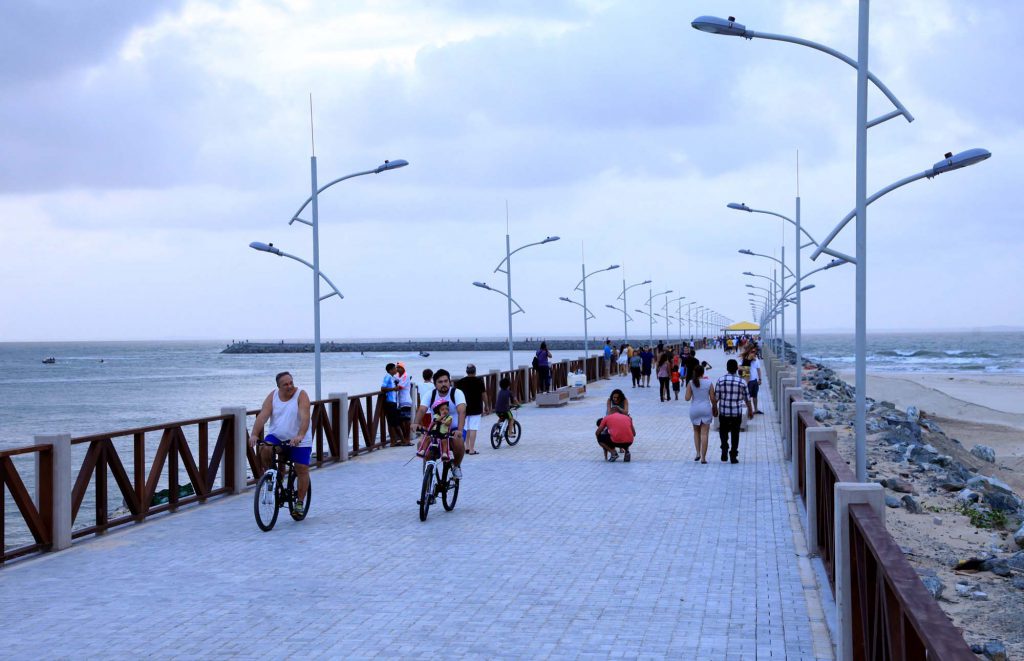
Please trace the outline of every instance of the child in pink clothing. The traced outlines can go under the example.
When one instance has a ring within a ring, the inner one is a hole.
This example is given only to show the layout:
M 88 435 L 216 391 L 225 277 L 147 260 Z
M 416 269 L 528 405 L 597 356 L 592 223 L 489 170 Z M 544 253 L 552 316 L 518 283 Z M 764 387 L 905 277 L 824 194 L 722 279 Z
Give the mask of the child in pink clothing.
M 453 419 L 449 412 L 449 406 L 447 402 L 442 402 L 436 406 L 429 430 L 422 436 L 415 456 L 424 457 L 432 439 L 436 438 L 440 439 L 441 456 L 447 461 L 451 458 L 448 440 L 449 434 L 453 421 Z

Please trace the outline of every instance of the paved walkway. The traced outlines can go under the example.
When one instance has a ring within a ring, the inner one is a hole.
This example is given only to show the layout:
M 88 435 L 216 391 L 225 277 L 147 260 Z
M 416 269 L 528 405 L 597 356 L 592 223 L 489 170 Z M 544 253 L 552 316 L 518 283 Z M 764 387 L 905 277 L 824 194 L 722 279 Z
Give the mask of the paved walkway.
M 593 385 L 587 399 L 559 409 L 522 408 L 524 436 L 519 446 L 495 451 L 481 438 L 480 455 L 466 458 L 464 485 L 456 510 L 448 514 L 437 504 L 424 524 L 418 521 L 416 503 L 420 472 L 410 449 L 390 449 L 313 473 L 314 498 L 309 519 L 297 524 L 284 515 L 271 533 L 260 533 L 253 520 L 251 492 L 78 544 L 73 549 L 0 569 L 0 611 L 3 657 L 301 657 L 542 658 L 832 659 L 814 578 L 793 527 L 796 517 L 772 415 L 759 416 L 742 438 L 740 464 L 695 463 L 686 402 L 659 403 L 656 388 L 632 390 L 623 377 Z M 603 462 L 592 433 L 609 390 L 625 386 L 639 433 L 631 464 Z M 724 356 L 705 352 L 716 375 L 723 373 Z M 764 396 L 760 407 L 770 414 L 770 399 Z

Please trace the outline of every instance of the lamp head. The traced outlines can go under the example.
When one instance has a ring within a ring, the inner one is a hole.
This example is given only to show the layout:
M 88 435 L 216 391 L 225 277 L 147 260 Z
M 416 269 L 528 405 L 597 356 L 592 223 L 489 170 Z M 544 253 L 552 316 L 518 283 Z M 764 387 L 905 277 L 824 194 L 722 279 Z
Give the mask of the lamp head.
M 557 236 L 548 236 L 540 243 L 544 244 L 550 242 L 558 241 L 561 238 Z
M 754 288 L 754 285 L 747 283 L 745 286 L 749 288 Z
M 638 308 L 634 310 L 636 311 L 636 312 L 644 314 L 647 314 L 647 312 Z
M 262 242 L 254 242 L 249 243 L 249 247 L 259 251 L 267 252 L 273 254 L 280 256 L 281 252 L 279 248 L 274 247 L 272 243 L 267 244 Z
M 472 284 L 475 286 L 486 289 L 491 289 L 485 282 L 475 281 Z
M 810 285 L 805 286 L 800 289 L 800 291 L 806 291 L 810 289 L 812 289 L 817 285 L 813 284 L 808 284 Z
M 611 265 L 606 269 L 604 270 L 612 270 L 620 268 L 620 266 L 616 264 L 612 265 Z
M 614 310 L 618 310 L 619 309 L 610 304 L 606 304 L 605 308 L 606 307 Z
M 571 298 L 565 297 L 559 297 L 559 300 L 572 303 L 575 302 L 570 299 Z
M 755 274 L 751 272 L 743 272 L 743 275 L 748 276 L 755 276 Z
M 383 164 L 374 169 L 374 173 L 378 174 L 385 171 L 396 169 L 407 166 L 409 162 L 403 159 L 397 159 L 395 160 L 385 160 Z
M 700 16 L 691 22 L 691 26 L 696 29 L 707 33 L 731 36 L 747 36 L 747 31 L 745 26 L 735 22 L 735 17 L 730 16 L 726 19 L 712 16 Z
M 752 212 L 752 210 L 744 203 L 730 203 L 726 206 L 731 209 Z
M 848 263 L 845 259 L 836 258 L 829 262 L 824 268 L 827 269 L 836 267 Z
M 979 148 L 972 148 L 956 154 L 946 153 L 944 160 L 935 163 L 931 171 L 930 178 L 940 174 L 972 165 L 978 163 L 991 157 L 991 153 L 987 150 Z
M 750 255 L 754 255 L 753 251 L 752 251 L 748 249 L 740 249 L 738 252 L 741 254 Z

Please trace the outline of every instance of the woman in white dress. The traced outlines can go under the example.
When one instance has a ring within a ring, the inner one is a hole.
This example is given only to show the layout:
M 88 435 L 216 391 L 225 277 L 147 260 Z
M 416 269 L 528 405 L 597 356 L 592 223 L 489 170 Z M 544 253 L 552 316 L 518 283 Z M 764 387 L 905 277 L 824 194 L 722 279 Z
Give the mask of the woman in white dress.
M 696 455 L 694 460 L 706 464 L 706 457 L 710 427 L 716 406 L 716 402 L 713 384 L 709 378 L 704 375 L 705 369 L 703 363 L 694 366 L 686 387 L 685 400 L 691 402 L 689 412 L 694 434 L 694 440 Z

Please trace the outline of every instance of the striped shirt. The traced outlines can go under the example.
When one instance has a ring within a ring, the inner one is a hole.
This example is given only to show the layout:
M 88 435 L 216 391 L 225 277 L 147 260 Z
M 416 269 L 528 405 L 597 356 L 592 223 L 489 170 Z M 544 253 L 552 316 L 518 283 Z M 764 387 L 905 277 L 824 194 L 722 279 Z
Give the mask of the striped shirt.
M 715 392 L 720 416 L 733 417 L 741 417 L 744 409 L 749 401 L 749 395 L 746 382 L 736 374 L 727 374 L 721 376 L 715 385 Z

